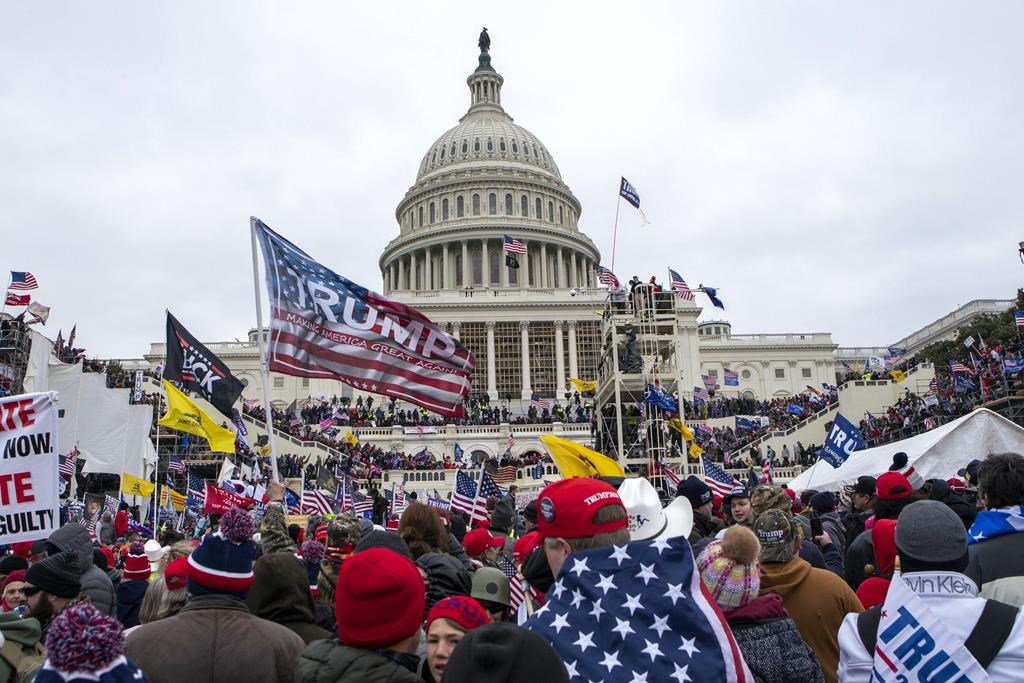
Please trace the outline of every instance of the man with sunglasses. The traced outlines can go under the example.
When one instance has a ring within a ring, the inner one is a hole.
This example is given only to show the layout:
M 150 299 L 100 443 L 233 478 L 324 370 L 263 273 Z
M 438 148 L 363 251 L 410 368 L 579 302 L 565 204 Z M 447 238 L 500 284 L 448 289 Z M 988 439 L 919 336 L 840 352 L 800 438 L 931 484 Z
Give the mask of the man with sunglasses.
M 81 590 L 78 557 L 72 552 L 66 551 L 55 555 L 47 556 L 29 567 L 26 573 L 23 592 L 27 602 L 28 609 L 25 616 L 37 618 L 42 627 L 42 641 L 45 641 L 47 630 L 54 618 L 70 605 L 77 603 Z

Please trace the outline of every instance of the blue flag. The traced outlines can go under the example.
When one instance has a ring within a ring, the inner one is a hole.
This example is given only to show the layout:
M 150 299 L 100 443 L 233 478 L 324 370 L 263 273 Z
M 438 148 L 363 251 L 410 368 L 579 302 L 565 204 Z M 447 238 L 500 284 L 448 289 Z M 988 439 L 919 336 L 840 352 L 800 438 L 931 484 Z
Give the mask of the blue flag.
M 977 386 L 967 378 L 957 374 L 954 375 L 955 391 L 961 393 L 967 391 L 973 391 L 977 390 Z
M 639 195 L 635 188 L 622 176 L 620 183 L 620 190 L 619 195 L 638 210 L 640 207 L 640 200 Z
M 864 449 L 866 445 L 862 435 L 856 427 L 840 414 L 837 414 L 833 422 L 831 430 L 823 446 L 818 453 L 819 457 L 829 463 L 833 468 L 837 468 L 844 463 L 854 451 Z
M 750 419 L 736 416 L 735 419 L 735 429 L 738 431 L 748 431 L 753 429 L 753 424 Z
M 658 407 L 670 412 L 674 412 L 678 409 L 675 399 L 671 396 L 662 393 L 655 389 L 654 385 L 649 384 L 644 396 L 646 402 L 651 405 Z
M 803 407 L 792 403 L 787 404 L 787 412 L 794 415 L 798 416 L 802 416 L 804 412 Z
M 725 311 L 724 303 L 717 297 L 717 288 L 702 285 L 702 289 L 714 306 Z
M 463 448 L 457 443 L 453 445 L 453 450 L 456 462 L 461 462 L 463 458 L 464 452 Z
M 1024 371 L 1024 359 L 1018 358 L 1008 358 L 1003 361 L 1004 372 L 1008 374 L 1014 374 L 1018 372 Z
M 650 541 L 636 541 L 624 546 L 601 548 L 569 555 L 547 597 L 547 602 L 524 625 L 549 641 L 562 659 L 571 681 L 600 680 L 610 683 L 637 681 L 753 680 L 720 611 L 713 607 L 705 595 L 689 544 L 684 537 Z

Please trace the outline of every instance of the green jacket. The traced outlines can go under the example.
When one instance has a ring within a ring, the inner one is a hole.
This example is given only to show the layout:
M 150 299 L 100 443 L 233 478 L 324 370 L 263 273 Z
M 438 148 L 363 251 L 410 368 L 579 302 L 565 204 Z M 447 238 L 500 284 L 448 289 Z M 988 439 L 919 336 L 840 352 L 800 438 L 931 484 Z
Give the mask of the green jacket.
M 34 618 L 23 618 L 15 612 L 0 613 L 0 631 L 4 639 L 4 644 L 0 650 L 0 683 L 31 680 L 46 658 L 41 644 L 42 630 L 39 621 Z M 17 671 L 19 676 L 14 675 Z
M 282 552 L 295 554 L 297 549 L 288 533 L 284 512 L 278 505 L 272 505 L 267 507 L 265 514 L 260 526 L 260 543 L 264 555 Z

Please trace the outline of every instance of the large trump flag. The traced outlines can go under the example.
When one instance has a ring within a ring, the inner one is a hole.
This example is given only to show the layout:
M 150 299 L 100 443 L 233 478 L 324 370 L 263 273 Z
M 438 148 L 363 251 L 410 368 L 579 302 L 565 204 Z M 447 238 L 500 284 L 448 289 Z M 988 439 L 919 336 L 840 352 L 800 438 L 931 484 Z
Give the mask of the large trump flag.
M 407 400 L 428 410 L 447 416 L 462 416 L 462 401 L 468 393 L 475 360 L 471 351 L 417 310 L 371 291 L 329 270 L 255 218 L 254 228 L 262 246 L 270 305 L 270 342 L 267 351 L 268 370 L 301 377 L 317 377 L 342 381 L 357 389 Z

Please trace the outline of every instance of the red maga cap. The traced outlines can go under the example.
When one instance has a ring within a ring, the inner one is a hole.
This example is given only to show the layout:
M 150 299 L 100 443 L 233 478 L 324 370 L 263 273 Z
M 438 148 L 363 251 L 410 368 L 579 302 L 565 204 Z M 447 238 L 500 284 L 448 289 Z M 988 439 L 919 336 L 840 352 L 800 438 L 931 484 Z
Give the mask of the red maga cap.
M 609 505 L 617 505 L 626 510 L 616 489 L 606 482 L 590 478 L 573 478 L 556 482 L 543 489 L 538 500 L 538 532 L 540 537 L 585 538 L 602 533 L 607 533 L 627 528 L 629 522 L 625 514 L 620 520 L 596 524 L 592 521 L 597 511 Z

